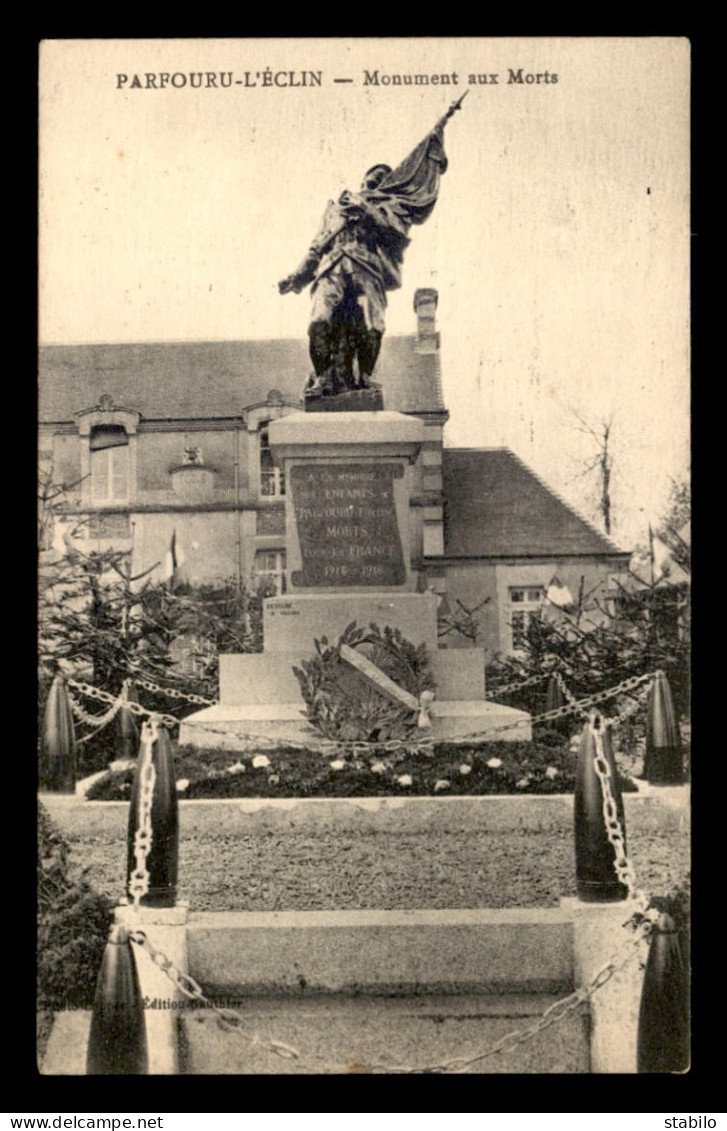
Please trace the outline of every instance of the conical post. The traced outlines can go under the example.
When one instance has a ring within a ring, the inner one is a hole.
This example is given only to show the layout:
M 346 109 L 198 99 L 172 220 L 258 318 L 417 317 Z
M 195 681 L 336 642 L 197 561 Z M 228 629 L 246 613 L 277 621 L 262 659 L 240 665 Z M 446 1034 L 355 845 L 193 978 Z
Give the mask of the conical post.
M 683 763 L 680 733 L 673 704 L 671 691 L 666 675 L 662 672 L 657 672 L 649 694 L 647 706 L 646 743 L 644 774 L 649 784 L 680 784 L 683 779 Z
M 614 866 L 616 853 L 606 831 L 603 789 L 593 761 L 597 752 L 596 732 L 600 730 L 600 742 L 603 761 L 608 768 L 608 781 L 623 837 L 623 852 L 626 848 L 626 833 L 623 803 L 611 743 L 609 727 L 604 727 L 602 716 L 596 715 L 586 723 L 583 731 L 576 772 L 574 807 L 575 856 L 577 892 L 580 901 L 605 903 L 620 901 L 628 897 L 628 888 L 618 879 Z
M 116 924 L 112 929 L 104 954 L 98 978 L 90 1029 L 86 1067 L 87 1075 L 145 1075 L 148 1069 L 146 1031 L 142 998 L 136 964 L 128 934 L 124 926 Z
M 139 898 L 143 906 L 170 907 L 175 905 L 176 900 L 178 869 L 178 801 L 173 753 L 169 736 L 161 722 L 152 721 L 143 726 L 140 752 L 131 794 L 128 833 L 127 880 L 132 881 L 139 871 L 137 857 L 138 833 L 148 842 L 145 811 L 148 815 L 149 790 L 151 794 L 150 823 L 151 839 L 143 866 L 148 874 L 148 888 Z M 133 893 L 127 881 L 127 888 L 133 898 Z
M 54 678 L 47 700 L 44 717 L 42 742 L 43 774 L 47 788 L 52 791 L 70 793 L 75 793 L 76 765 L 76 742 L 72 711 L 65 680 L 59 672 Z
M 551 674 L 548 680 L 546 691 L 545 710 L 547 712 L 559 709 L 565 705 L 565 699 L 560 682 L 555 674 Z M 561 733 L 565 733 L 569 731 L 570 723 L 568 715 L 561 718 L 547 721 L 546 726 Z
M 554 674 L 551 674 L 548 680 L 546 692 L 546 701 L 545 708 L 546 712 L 558 709 L 565 705 L 565 701 L 559 681 Z
M 675 925 L 670 916 L 663 913 L 652 930 L 649 954 L 644 975 L 640 1007 L 637 1046 L 637 1069 L 639 1073 L 685 1072 L 689 1066 L 689 994 L 687 970 Z
M 135 716 L 130 709 L 122 704 L 117 714 L 116 722 L 115 757 L 120 760 L 128 760 L 136 757 L 139 744 L 139 732 Z M 130 679 L 126 679 L 122 689 L 122 697 L 124 701 L 138 703 L 138 699 L 134 682 Z

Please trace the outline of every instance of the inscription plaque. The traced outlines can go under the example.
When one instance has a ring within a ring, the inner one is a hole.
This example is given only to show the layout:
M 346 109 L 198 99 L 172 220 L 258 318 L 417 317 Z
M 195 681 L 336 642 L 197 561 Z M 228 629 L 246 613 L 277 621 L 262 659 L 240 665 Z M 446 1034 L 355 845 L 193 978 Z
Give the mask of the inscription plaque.
M 291 582 L 298 587 L 354 587 L 403 585 L 406 579 L 406 570 L 394 500 L 394 480 L 403 476 L 403 468 L 400 464 L 306 465 L 294 466 L 291 471 L 291 491 L 302 560 L 302 569 L 293 573 Z

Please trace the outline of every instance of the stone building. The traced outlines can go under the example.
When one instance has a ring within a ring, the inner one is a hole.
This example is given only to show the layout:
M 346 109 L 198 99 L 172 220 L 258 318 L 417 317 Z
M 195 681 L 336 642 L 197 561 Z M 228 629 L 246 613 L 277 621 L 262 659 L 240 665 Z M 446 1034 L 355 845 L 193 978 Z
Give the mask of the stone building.
M 251 586 L 265 580 L 268 591 L 286 589 L 285 482 L 271 455 L 268 432 L 271 422 L 301 409 L 300 391 L 309 367 L 306 340 L 48 345 L 40 349 L 39 410 L 39 453 L 42 472 L 67 488 L 48 539 L 58 546 L 71 530 L 84 549 L 129 549 L 134 575 L 155 567 L 159 581 L 170 576 L 170 558 L 177 576 L 194 583 L 236 578 Z M 627 567 L 629 556 L 566 505 L 511 450 L 445 448 L 442 433 L 449 416 L 442 395 L 438 330 L 435 325 L 436 291 L 422 288 L 415 294 L 416 333 L 385 337 L 376 377 L 383 387 L 385 408 L 420 418 L 427 437 L 417 458 L 409 507 L 411 566 L 418 591 L 433 590 L 442 598 L 443 617 L 452 623 L 463 610 L 478 607 L 478 639 L 488 657 L 518 648 L 530 616 L 543 606 L 554 611 L 583 594 L 609 596 L 615 574 Z M 452 629 L 441 641 L 450 647 L 468 646 L 472 640 Z

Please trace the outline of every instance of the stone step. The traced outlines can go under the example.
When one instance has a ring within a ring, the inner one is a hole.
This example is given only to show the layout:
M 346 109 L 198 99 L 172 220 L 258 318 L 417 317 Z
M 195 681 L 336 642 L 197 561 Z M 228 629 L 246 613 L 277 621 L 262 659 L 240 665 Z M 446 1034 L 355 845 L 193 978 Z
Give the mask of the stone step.
M 187 927 L 188 970 L 210 996 L 226 995 L 340 993 L 375 995 L 397 994 L 538 993 L 567 993 L 573 989 L 573 930 L 571 918 L 554 909 L 481 909 L 467 910 L 268 912 L 209 912 L 190 915 Z
M 408 1068 L 423 1071 L 460 1057 L 468 1061 L 481 1056 L 504 1036 L 533 1024 L 558 998 L 537 993 L 533 995 L 433 995 L 404 998 L 317 996 L 301 998 L 255 997 L 236 1002 L 225 1000 L 219 1004 L 236 1007 L 245 1017 L 240 1031 L 223 1028 L 214 1012 L 208 1009 L 185 1010 L 179 1014 L 181 1071 L 186 1074 L 323 1074 L 365 1072 L 374 1064 L 382 1071 Z M 471 1073 L 540 1073 L 581 1074 L 590 1072 L 588 1037 L 589 1016 L 587 1006 L 582 1006 L 513 1049 L 456 1066 Z M 277 1041 L 299 1052 L 299 1059 L 288 1059 L 253 1042 L 256 1033 L 260 1041 Z
M 310 742 L 313 746 L 321 737 L 305 720 L 301 701 L 238 705 L 217 704 L 189 715 L 181 722 L 179 739 L 180 745 L 192 745 L 235 750 L 269 749 L 272 741 Z M 494 741 L 527 741 L 532 735 L 530 716 L 525 712 L 486 700 L 434 700 L 431 711 L 432 730 L 423 730 L 421 734 L 442 739 L 461 737 L 468 735 L 491 735 Z M 494 733 L 501 726 L 508 726 L 503 732 Z

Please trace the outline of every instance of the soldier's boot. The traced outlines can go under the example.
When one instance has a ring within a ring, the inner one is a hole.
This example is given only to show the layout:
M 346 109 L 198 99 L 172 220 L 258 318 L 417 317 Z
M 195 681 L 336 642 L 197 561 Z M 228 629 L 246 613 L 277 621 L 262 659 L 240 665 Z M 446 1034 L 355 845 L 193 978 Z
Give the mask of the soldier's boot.
M 311 324 L 309 328 L 309 352 L 314 371 L 304 391 L 306 396 L 320 396 L 331 386 L 332 359 L 332 327 L 327 323 L 320 320 Z
M 369 388 L 371 384 L 370 379 L 375 367 L 379 355 L 383 334 L 377 330 L 367 329 L 360 336 L 358 352 L 359 370 L 359 385 L 364 388 Z

